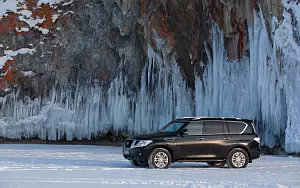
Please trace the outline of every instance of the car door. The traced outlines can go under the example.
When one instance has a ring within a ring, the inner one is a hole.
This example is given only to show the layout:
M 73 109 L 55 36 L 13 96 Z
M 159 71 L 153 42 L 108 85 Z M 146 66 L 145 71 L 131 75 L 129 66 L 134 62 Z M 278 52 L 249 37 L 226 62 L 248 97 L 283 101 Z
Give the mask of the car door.
M 213 120 L 209 121 L 203 121 L 203 133 L 205 136 L 205 151 L 208 159 L 220 159 L 224 158 L 224 154 L 226 153 L 227 143 L 230 139 L 230 135 L 228 133 L 228 129 L 225 121 Z
M 191 160 L 196 159 L 203 158 L 206 152 L 205 151 L 205 135 L 204 137 L 202 133 L 203 127 L 203 123 L 199 121 L 193 121 L 188 123 L 181 129 L 186 129 L 188 134 L 180 136 L 178 140 L 176 148 L 177 148 L 177 157 L 180 161 L 180 159 Z
M 228 151 L 231 147 L 236 146 L 241 144 L 245 144 L 246 145 L 249 141 L 247 134 L 250 133 L 251 136 L 252 129 L 249 130 L 248 128 L 252 128 L 245 123 L 244 122 L 228 121 L 227 123 L 230 136 L 230 140 L 227 141 L 229 146 L 227 149 Z M 252 138 L 256 137 L 253 134 Z M 245 133 L 245 135 L 241 134 L 244 133 Z

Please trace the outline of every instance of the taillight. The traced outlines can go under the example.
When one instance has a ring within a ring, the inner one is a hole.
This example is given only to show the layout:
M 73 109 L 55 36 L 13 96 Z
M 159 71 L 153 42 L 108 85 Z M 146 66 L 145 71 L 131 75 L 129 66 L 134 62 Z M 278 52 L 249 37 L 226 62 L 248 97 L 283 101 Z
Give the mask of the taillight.
M 260 138 L 259 137 L 255 137 L 254 140 L 255 141 L 259 143 L 260 145 Z

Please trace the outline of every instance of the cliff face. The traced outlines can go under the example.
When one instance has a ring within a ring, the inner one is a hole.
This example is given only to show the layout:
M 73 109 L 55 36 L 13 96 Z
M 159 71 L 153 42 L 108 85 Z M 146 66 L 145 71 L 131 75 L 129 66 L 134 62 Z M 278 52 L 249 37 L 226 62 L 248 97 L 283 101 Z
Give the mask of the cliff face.
M 248 55 L 245 49 L 248 42 L 248 24 L 253 24 L 253 11 L 260 4 L 267 18 L 266 22 L 271 25 L 272 15 L 280 18 L 282 13 L 282 4 L 280 0 L 258 2 L 254 0 L 244 2 L 243 0 L 209 0 L 203 1 L 191 0 L 187 1 L 175 0 L 159 0 L 151 1 L 143 0 L 105 1 L 101 0 L 89 1 L 62 1 L 14 0 L 9 3 L 3 1 L 2 5 L 1 34 L 1 56 L 10 56 L 9 61 L 2 61 L 2 65 L 18 70 L 9 78 L 5 78 L 6 83 L 2 90 L 11 88 L 15 83 L 34 96 L 38 96 L 43 93 L 48 94 L 51 87 L 55 82 L 59 84 L 75 84 L 78 78 L 80 81 L 97 80 L 108 86 L 121 69 L 125 69 L 133 88 L 138 88 L 140 73 L 147 55 L 148 44 L 155 50 L 160 50 L 165 56 L 173 55 L 181 67 L 190 87 L 194 88 L 194 69 L 201 73 L 198 61 L 207 61 L 203 42 L 211 40 L 211 30 L 213 21 L 224 31 L 227 55 L 230 60 L 238 60 L 242 57 Z M 35 53 L 30 56 L 16 56 L 12 57 L 8 54 L 8 50 L 16 51 L 23 48 L 33 49 Z M 24 74 L 18 73 L 29 70 L 36 74 L 34 78 L 24 78 Z
M 299 152 L 300 141 L 296 139 L 300 129 L 297 123 L 299 110 L 297 96 L 300 92 L 297 86 L 299 78 L 297 54 L 299 50 L 299 1 L 272 0 L 120 0 L 0 0 L 0 66 L 2 73 L 0 80 L 1 99 L 0 128 L 0 135 L 12 138 L 24 138 L 37 137 L 50 140 L 94 138 L 109 131 L 128 133 L 153 132 L 173 118 L 187 115 L 238 116 L 256 120 L 258 129 L 263 138 L 263 144 L 270 147 L 280 146 L 291 152 Z

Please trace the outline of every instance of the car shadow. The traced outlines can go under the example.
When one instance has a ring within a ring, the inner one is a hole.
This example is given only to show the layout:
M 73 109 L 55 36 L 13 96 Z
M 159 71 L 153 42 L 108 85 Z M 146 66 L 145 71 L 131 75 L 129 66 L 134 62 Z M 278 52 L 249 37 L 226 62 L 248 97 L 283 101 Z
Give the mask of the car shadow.
M 219 167 L 203 165 L 204 166 L 196 165 L 188 165 L 172 166 L 172 165 L 168 168 L 181 169 L 217 169 L 228 168 L 226 167 Z
M 19 164 L 24 164 L 36 166 L 40 165 L 55 166 L 70 166 L 85 167 L 83 166 L 90 167 L 98 167 L 106 169 L 128 169 L 137 168 L 141 169 L 143 168 L 147 169 L 149 167 L 135 167 L 131 165 L 129 161 L 125 160 L 106 160 L 84 159 L 77 159 L 55 158 L 46 158 L 32 157 L 28 158 L 18 157 L 1 157 L 0 161 L 10 161 Z M 171 164 L 170 169 L 208 169 L 227 168 L 225 167 L 220 167 L 208 166 L 207 164 L 203 163 L 204 164 L 198 163 L 173 163 L 175 164 Z

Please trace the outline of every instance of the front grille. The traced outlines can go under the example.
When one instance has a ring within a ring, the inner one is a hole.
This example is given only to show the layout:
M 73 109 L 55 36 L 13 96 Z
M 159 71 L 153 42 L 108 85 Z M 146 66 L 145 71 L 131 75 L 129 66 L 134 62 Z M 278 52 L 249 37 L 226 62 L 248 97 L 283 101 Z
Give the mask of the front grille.
M 133 142 L 133 140 L 126 140 L 125 142 L 125 146 L 126 148 L 130 148 Z

